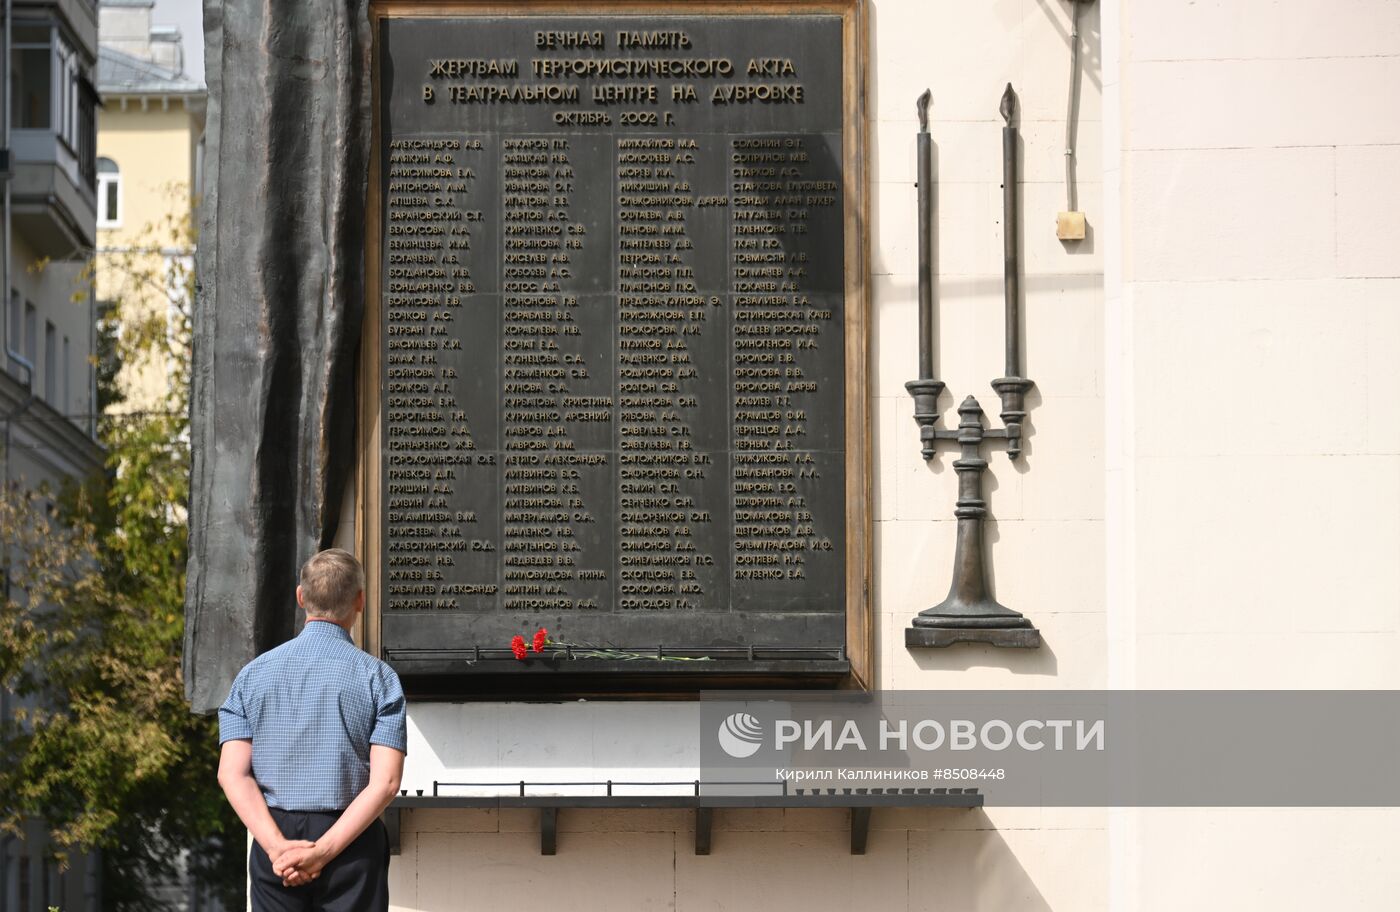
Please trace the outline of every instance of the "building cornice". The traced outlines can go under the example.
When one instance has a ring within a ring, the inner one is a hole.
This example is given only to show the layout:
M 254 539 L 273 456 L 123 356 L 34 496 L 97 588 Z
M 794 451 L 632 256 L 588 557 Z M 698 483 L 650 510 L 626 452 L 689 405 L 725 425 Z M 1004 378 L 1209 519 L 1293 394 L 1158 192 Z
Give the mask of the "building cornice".
M 181 105 L 191 113 L 204 113 L 208 94 L 202 90 L 194 91 L 151 90 L 145 91 L 119 91 L 98 89 L 105 109 L 125 111 L 132 107 L 138 107 L 143 111 L 155 109 L 166 111 Z
M 41 398 L 30 399 L 30 391 L 8 374 L 0 373 L 0 435 L 4 430 L 3 422 L 8 418 L 11 425 L 11 442 L 14 450 L 27 452 L 28 459 L 49 469 L 56 475 L 82 479 L 101 469 L 105 461 L 106 450 L 70 418 L 61 414 Z

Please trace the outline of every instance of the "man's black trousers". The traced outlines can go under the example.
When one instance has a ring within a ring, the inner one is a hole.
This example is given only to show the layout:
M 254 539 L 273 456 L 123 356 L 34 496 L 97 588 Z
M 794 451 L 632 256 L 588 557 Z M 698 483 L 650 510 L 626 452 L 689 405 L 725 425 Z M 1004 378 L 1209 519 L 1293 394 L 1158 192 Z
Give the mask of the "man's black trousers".
M 388 912 L 387 880 L 389 857 L 387 832 L 382 822 L 376 820 L 350 845 L 326 866 L 316 880 L 299 887 L 284 887 L 280 878 L 273 873 L 271 860 L 255 841 L 249 857 L 250 893 L 253 912 Z M 269 808 L 286 839 L 317 841 L 340 817 L 340 812 L 304 812 Z

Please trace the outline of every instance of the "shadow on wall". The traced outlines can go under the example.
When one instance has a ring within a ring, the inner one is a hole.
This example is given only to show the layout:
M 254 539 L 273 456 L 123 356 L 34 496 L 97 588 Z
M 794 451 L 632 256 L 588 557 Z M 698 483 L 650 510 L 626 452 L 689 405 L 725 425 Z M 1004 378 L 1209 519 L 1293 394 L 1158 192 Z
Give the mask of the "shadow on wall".
M 984 829 L 962 830 L 907 831 L 909 867 L 908 910 L 957 910 L 961 912 L 1049 912 L 1052 908 L 1023 864 L 1017 852 L 980 809 L 969 812 Z
M 1006 649 L 964 644 L 946 649 L 910 649 L 910 653 L 920 670 L 960 671 L 983 667 L 999 667 L 1020 675 L 1055 676 L 1058 671 L 1057 657 L 1042 627 L 1042 645 L 1036 650 Z M 984 555 L 989 595 L 996 598 L 999 550 L 995 547 L 1001 538 L 997 496 L 1003 472 L 1032 473 L 1035 460 L 1036 414 L 1044 399 L 1038 385 L 1026 393 L 1027 418 L 1023 426 L 1023 456 L 1014 462 L 1006 459 L 1003 443 L 991 442 L 984 452 L 991 466 L 981 479 L 988 512 L 984 530 Z M 934 305 L 935 365 L 942 362 L 948 343 L 941 338 L 941 302 L 950 298 L 993 298 L 1003 289 L 1001 277 L 955 277 L 937 282 Z M 1022 279 L 1023 292 L 1052 294 L 1101 286 L 1101 274 L 1071 274 L 1029 275 Z M 979 380 L 978 387 L 946 392 L 939 398 L 939 428 L 955 428 L 959 421 L 955 405 L 969 391 L 986 398 L 985 380 Z M 941 484 L 956 485 L 952 464 L 957 455 L 956 448 L 940 447 L 933 458 L 925 462 L 923 470 L 939 477 Z M 881 344 L 909 345 L 909 335 L 898 333 L 882 334 L 872 331 L 872 365 L 882 365 Z M 881 439 L 875 435 L 872 464 L 876 473 L 895 471 L 896 457 L 880 451 Z M 1024 359 L 1031 360 L 1037 337 L 1026 331 L 1027 306 L 1020 306 L 1022 351 Z M 910 422 L 898 430 L 893 446 L 919 447 L 916 427 Z M 890 282 L 892 299 L 914 299 L 918 288 L 909 281 Z M 984 419 L 989 427 L 1001 426 L 996 416 L 997 401 L 993 398 L 983 406 L 992 413 Z M 928 604 L 908 607 L 910 616 L 942 599 L 943 590 L 930 591 Z M 946 573 L 952 575 L 952 552 L 929 555 L 930 560 L 946 562 Z M 882 582 L 876 577 L 876 599 L 879 603 Z M 872 300 L 872 311 L 881 305 L 881 300 Z M 995 374 L 994 365 L 985 372 L 987 378 Z M 952 521 L 952 515 L 937 521 Z M 878 477 L 874 489 L 881 490 Z
M 932 671 L 961 671 L 986 667 L 1001 668 L 1013 674 L 1041 676 L 1055 676 L 1058 672 L 1057 657 L 1042 627 L 1042 641 L 1039 649 L 1010 649 L 979 645 L 961 644 L 943 649 L 910 649 L 909 652 L 920 669 Z M 989 542 L 995 537 L 989 536 Z
M 1096 88 L 1102 89 L 1102 78 L 1101 29 L 1099 8 L 1102 4 L 1087 0 L 1079 0 L 1081 7 L 1079 12 L 1080 76 L 1091 81 Z M 1071 0 L 1036 0 L 1047 18 L 1059 33 L 1068 51 L 1071 39 L 1068 26 Z

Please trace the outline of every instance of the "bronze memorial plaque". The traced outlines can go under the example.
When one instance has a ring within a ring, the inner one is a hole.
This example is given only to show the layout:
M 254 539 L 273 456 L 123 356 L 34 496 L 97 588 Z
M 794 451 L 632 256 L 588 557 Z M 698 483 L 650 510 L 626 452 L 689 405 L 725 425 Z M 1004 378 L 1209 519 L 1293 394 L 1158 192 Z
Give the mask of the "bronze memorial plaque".
M 418 693 L 691 689 L 728 683 L 860 683 L 869 646 L 865 374 L 864 186 L 856 3 L 607 5 L 431 6 L 383 3 L 376 14 L 376 159 L 372 205 L 378 302 L 371 302 L 368 363 L 378 399 L 369 496 L 380 651 Z M 545 626 L 559 646 L 520 662 L 509 649 L 511 638 Z

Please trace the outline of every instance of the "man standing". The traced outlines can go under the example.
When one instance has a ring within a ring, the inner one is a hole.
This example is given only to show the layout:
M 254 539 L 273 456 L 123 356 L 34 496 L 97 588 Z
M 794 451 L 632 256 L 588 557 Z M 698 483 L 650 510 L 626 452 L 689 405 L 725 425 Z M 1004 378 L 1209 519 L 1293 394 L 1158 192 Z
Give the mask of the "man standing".
M 296 598 L 307 614 L 304 628 L 298 637 L 254 659 L 240 672 L 219 712 L 221 755 L 218 779 L 229 801 L 255 840 L 249 860 L 251 902 L 254 912 L 387 910 L 388 835 L 378 819 L 398 791 L 406 748 L 405 698 L 395 671 L 355 646 L 349 632 L 365 604 L 364 577 L 360 563 L 347 551 L 332 549 L 315 554 L 302 568 Z

